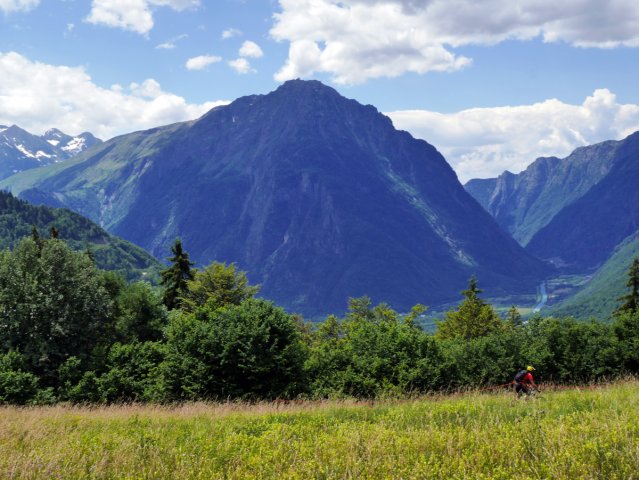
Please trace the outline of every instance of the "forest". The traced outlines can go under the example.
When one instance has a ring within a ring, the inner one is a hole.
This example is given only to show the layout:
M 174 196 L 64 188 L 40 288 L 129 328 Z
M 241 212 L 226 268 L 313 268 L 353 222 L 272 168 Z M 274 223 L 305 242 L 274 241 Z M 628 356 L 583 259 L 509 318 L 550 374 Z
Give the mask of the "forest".
M 332 315 L 314 324 L 259 297 L 259 286 L 249 284 L 246 274 L 233 265 L 216 262 L 197 270 L 179 239 L 174 242 L 169 266 L 161 272 L 160 286 L 141 281 L 129 282 L 118 273 L 99 269 L 90 251 L 74 251 L 54 233 L 44 239 L 35 229 L 31 236 L 20 240 L 14 248 L 0 252 L 0 403 L 23 405 L 132 402 L 171 403 L 195 400 L 247 400 L 347 398 L 384 398 L 508 384 L 518 369 L 534 364 L 538 380 L 576 384 L 639 373 L 639 261 L 635 258 L 628 272 L 628 291 L 612 318 L 581 322 L 571 318 L 534 317 L 524 320 L 514 306 L 503 319 L 490 304 L 483 300 L 477 278 L 471 278 L 458 306 L 445 313 L 433 333 L 423 331 L 418 320 L 427 307 L 417 304 L 408 314 L 401 314 L 384 304 L 373 305 L 368 297 L 350 298 L 347 313 L 342 318 Z

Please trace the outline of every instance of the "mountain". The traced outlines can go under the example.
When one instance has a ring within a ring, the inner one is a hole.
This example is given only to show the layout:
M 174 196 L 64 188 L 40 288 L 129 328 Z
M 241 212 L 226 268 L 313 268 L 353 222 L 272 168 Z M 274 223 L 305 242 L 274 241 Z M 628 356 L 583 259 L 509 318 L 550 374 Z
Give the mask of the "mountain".
M 101 142 L 90 133 L 86 133 L 73 137 L 65 134 L 56 129 L 51 129 L 41 136 L 34 135 L 14 125 L 9 127 L 0 125 L 0 179 L 22 171 L 64 161 Z
M 569 156 L 563 159 L 555 157 L 539 158 L 520 174 L 513 174 L 507 171 L 495 179 L 470 180 L 465 186 L 466 190 L 490 213 L 505 230 L 511 233 L 516 240 L 525 246 L 539 230 L 545 226 L 564 208 L 584 195 L 595 185 L 605 177 L 616 163 L 624 158 L 628 143 L 633 143 L 637 140 L 632 136 L 622 141 L 609 141 L 590 146 L 578 148 Z
M 88 132 L 81 133 L 80 135 L 74 137 L 66 134 L 57 129 L 54 128 L 49 130 L 41 137 L 54 147 L 65 154 L 70 158 L 93 146 L 102 142 L 100 139 L 98 139 Z
M 348 297 L 368 295 L 375 301 L 387 301 L 397 309 L 406 309 L 417 302 L 432 304 L 456 299 L 472 274 L 476 274 L 487 293 L 512 293 L 532 290 L 549 269 L 514 242 L 464 189 L 451 168 L 433 146 L 393 127 L 392 122 L 374 108 L 345 98 L 318 81 L 288 81 L 271 94 L 243 97 L 226 106 L 215 108 L 197 120 L 124 135 L 94 147 L 67 162 L 13 176 L 0 184 L 22 197 L 56 205 L 63 204 L 95 220 L 109 230 L 164 258 L 178 235 L 192 258 L 202 265 L 214 260 L 234 262 L 248 272 L 250 281 L 262 283 L 262 294 L 290 309 L 311 315 L 344 310 Z
M 553 306 L 549 310 L 544 309 L 544 313 L 556 316 L 572 316 L 582 319 L 594 318 L 605 319 L 610 317 L 615 309 L 622 303 L 617 299 L 630 291 L 626 285 L 628 278 L 627 274 L 634 257 L 639 257 L 639 232 L 628 237 L 618 245 L 612 255 L 597 271 L 588 283 L 574 295 L 564 301 Z
M 139 247 L 109 234 L 93 222 L 67 209 L 58 209 L 45 206 L 36 206 L 14 197 L 9 193 L 0 191 L 0 249 L 13 247 L 23 238 L 31 235 L 35 226 L 42 236 L 48 236 L 53 226 L 59 233 L 59 237 L 67 242 L 72 249 L 84 251 L 90 249 L 99 268 L 117 271 L 130 280 L 137 280 L 141 279 L 156 280 L 163 265 Z
M 624 291 L 625 273 L 639 246 L 639 131 L 620 141 L 610 141 L 577 149 L 566 159 L 548 158 L 539 159 L 518 175 L 506 172 L 496 179 L 471 180 L 465 188 L 489 211 L 493 214 L 502 227 L 510 231 L 526 248 L 529 253 L 553 263 L 565 273 L 593 276 L 576 294 L 549 309 L 549 313 L 560 315 L 573 315 L 583 319 L 590 316 L 608 317 L 617 305 L 617 299 Z
M 609 171 L 583 195 L 566 206 L 532 237 L 526 248 L 533 255 L 550 260 L 573 271 L 585 271 L 596 268 L 606 261 L 618 245 L 628 237 L 639 231 L 639 131 L 621 142 L 617 142 Z

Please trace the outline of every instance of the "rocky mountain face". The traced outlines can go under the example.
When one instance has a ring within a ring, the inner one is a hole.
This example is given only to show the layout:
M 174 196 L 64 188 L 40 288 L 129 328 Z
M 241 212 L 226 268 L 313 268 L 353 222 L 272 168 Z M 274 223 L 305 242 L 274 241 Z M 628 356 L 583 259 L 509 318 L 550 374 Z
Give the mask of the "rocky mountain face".
M 249 273 L 249 280 L 262 284 L 262 295 L 290 309 L 311 315 L 344 311 L 348 297 L 368 295 L 375 301 L 385 301 L 401 311 L 418 302 L 429 304 L 455 299 L 473 273 L 488 293 L 530 291 L 549 268 L 523 250 L 464 189 L 451 168 L 433 146 L 394 128 L 390 120 L 375 109 L 345 98 L 317 81 L 290 81 L 268 95 L 243 97 L 227 106 L 215 108 L 200 119 L 118 137 L 93 148 L 63 165 L 14 176 L 0 186 L 38 201 L 69 206 L 159 257 L 167 257 L 171 243 L 179 236 L 193 259 L 202 265 L 214 260 L 234 262 Z
M 0 178 L 5 178 L 16 173 L 26 170 L 64 161 L 101 142 L 90 133 L 86 133 L 73 137 L 65 134 L 56 129 L 51 129 L 41 136 L 34 135 L 14 125 L 9 127 L 0 125 Z
M 639 131 L 621 141 L 609 141 L 578 149 L 565 159 L 549 158 L 538 159 L 519 175 L 506 172 L 496 179 L 472 180 L 466 184 L 466 189 L 493 215 L 500 225 L 512 234 L 530 253 L 573 271 L 586 271 L 597 267 L 609 257 L 619 243 L 639 229 Z
M 608 173 L 618 157 L 617 152 L 621 142 L 610 141 L 591 146 L 580 148 L 564 159 L 553 157 L 536 159 L 525 171 L 515 175 L 507 171 L 495 179 L 471 180 L 466 184 L 466 188 L 498 222 L 501 226 L 513 235 L 522 245 L 526 245 L 537 231 L 550 222 L 553 217 L 566 206 L 582 196 Z
M 604 263 L 620 243 L 639 230 L 639 131 L 616 145 L 614 160 L 608 173 L 584 194 L 557 213 L 548 224 L 535 233 L 526 248 L 533 254 L 553 261 L 560 266 L 565 266 L 574 271 L 593 269 Z

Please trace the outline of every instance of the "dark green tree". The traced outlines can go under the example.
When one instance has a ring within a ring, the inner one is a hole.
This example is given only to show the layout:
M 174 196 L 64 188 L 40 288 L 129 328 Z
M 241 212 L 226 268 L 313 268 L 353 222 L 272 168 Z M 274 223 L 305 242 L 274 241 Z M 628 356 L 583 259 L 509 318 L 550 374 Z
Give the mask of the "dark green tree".
M 629 293 L 619 298 L 623 303 L 614 313 L 615 320 L 613 326 L 615 334 L 619 342 L 624 368 L 628 371 L 635 373 L 639 372 L 639 259 L 635 256 L 628 273 L 628 278 L 627 285 L 630 289 Z
M 516 306 L 512 305 L 510 309 L 508 310 L 506 318 L 507 323 L 511 326 L 517 327 L 522 325 L 522 318 L 521 314 Z
M 188 291 L 187 282 L 194 279 L 192 268 L 194 263 L 189 260 L 189 256 L 187 252 L 183 250 L 181 239 L 176 239 L 171 249 L 173 256 L 168 259 L 173 264 L 161 272 L 161 283 L 165 289 L 163 299 L 165 306 L 170 310 L 179 307 L 179 298 Z
M 154 291 L 150 284 L 146 282 L 139 281 L 124 286 L 118 293 L 116 299 L 117 310 L 115 327 L 120 341 L 127 343 L 135 341 L 144 342 L 161 340 L 162 332 L 168 321 L 166 308 L 163 303 L 160 295 Z
M 0 349 L 4 351 L 17 350 L 22 353 L 27 370 L 41 377 L 44 386 L 55 386 L 58 367 L 70 356 L 74 355 L 83 360 L 87 360 L 98 345 L 110 342 L 109 333 L 113 331 L 113 303 L 104 287 L 100 273 L 84 253 L 72 251 L 63 241 L 52 239 L 43 241 L 41 249 L 32 238 L 26 238 L 12 251 L 0 252 Z
M 31 236 L 33 240 L 37 243 L 40 243 L 41 239 L 39 232 L 36 226 L 34 224 L 32 227 Z
M 441 385 L 439 353 L 435 340 L 414 325 L 414 318 L 426 308 L 418 304 L 408 316 L 401 316 L 385 304 L 372 307 L 369 297 L 350 299 L 348 316 L 341 322 L 331 315 L 319 327 L 313 337 L 309 358 L 305 364 L 312 394 L 319 397 L 338 396 L 374 397 L 380 395 L 395 395 L 413 391 L 426 391 Z
M 478 283 L 474 276 L 469 279 L 469 285 L 467 289 L 461 292 L 465 297 L 464 301 L 454 310 L 447 312 L 443 321 L 439 322 L 437 326 L 437 336 L 444 339 L 462 338 L 467 340 L 484 336 L 503 328 L 504 324 L 500 317 L 490 304 L 488 304 L 477 295 L 483 291 L 478 288 Z
M 123 344 L 115 343 L 110 349 L 106 363 L 106 371 L 97 380 L 98 389 L 100 400 L 107 402 L 138 401 L 162 401 L 164 397 L 159 369 L 164 357 L 165 344 L 158 342 L 134 342 L 129 344 Z
M 264 398 L 289 397 L 298 393 L 303 387 L 302 371 L 306 350 L 297 327 L 289 314 L 269 302 L 259 299 L 249 299 L 238 305 L 229 305 L 219 308 L 207 304 L 190 313 L 180 311 L 173 313 L 166 331 L 167 342 L 166 359 L 161 367 L 167 390 L 174 399 L 225 398 Z
M 626 285 L 630 288 L 630 292 L 618 299 L 624 303 L 615 311 L 615 315 L 621 315 L 628 312 L 633 313 L 639 311 L 639 258 L 635 257 L 628 272 L 628 280 Z
M 25 404 L 34 398 L 37 392 L 38 378 L 31 373 L 25 371 L 26 367 L 24 359 L 22 355 L 15 351 L 10 351 L 5 354 L 0 354 L 0 404 Z

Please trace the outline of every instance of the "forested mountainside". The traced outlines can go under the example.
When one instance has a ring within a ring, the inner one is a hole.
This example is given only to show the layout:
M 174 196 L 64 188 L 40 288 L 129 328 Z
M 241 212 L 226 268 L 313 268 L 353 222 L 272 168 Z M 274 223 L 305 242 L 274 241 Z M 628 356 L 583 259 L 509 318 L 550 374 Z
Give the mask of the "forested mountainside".
M 129 280 L 138 279 L 157 280 L 157 274 L 163 265 L 147 253 L 143 249 L 121 239 L 109 234 L 93 222 L 67 209 L 62 209 L 45 206 L 36 206 L 14 197 L 9 193 L 0 191 L 0 248 L 12 248 L 24 237 L 39 235 L 45 238 L 50 236 L 53 228 L 58 237 L 64 239 L 73 249 L 90 252 L 99 268 L 117 271 Z

